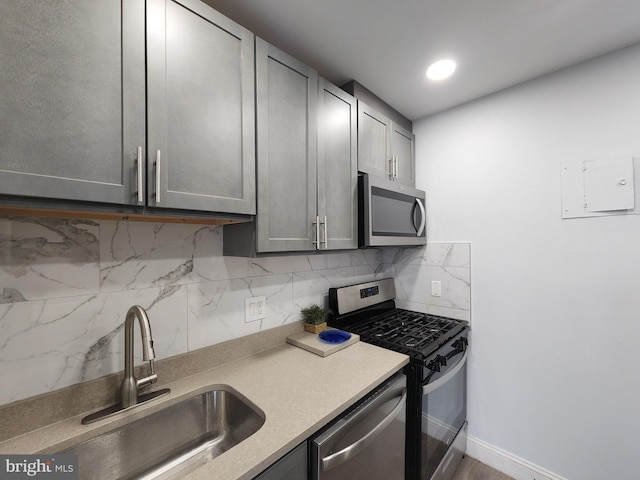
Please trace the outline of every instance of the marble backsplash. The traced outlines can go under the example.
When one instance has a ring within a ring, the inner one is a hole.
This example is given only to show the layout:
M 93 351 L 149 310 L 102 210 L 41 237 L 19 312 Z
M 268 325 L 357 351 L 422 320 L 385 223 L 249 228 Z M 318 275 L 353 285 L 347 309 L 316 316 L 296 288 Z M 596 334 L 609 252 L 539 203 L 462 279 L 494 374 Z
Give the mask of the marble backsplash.
M 308 304 L 325 302 L 328 288 L 395 276 L 398 305 L 402 307 L 470 320 L 470 244 L 429 244 L 427 248 L 390 248 L 303 255 L 283 255 L 250 259 L 222 255 L 223 227 L 213 226 L 118 221 L 45 218 L 0 218 L 0 405 L 103 376 L 123 369 L 124 336 L 121 331 L 126 310 L 137 303 L 147 310 L 151 322 L 157 358 L 162 359 L 299 320 L 299 310 Z M 264 295 L 267 299 L 266 319 L 247 323 L 244 317 L 244 298 Z M 431 279 L 442 281 L 442 297 L 432 298 L 429 292 Z

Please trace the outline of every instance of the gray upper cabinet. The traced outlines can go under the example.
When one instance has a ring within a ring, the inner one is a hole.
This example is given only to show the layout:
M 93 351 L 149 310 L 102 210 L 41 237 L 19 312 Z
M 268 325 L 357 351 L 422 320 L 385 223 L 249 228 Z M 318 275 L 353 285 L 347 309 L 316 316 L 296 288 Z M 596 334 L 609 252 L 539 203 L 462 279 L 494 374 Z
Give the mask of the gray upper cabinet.
M 318 230 L 316 206 L 316 163 L 317 159 L 316 144 L 317 87 L 318 75 L 314 70 L 260 39 L 256 37 L 257 155 L 257 192 L 258 210 L 256 220 L 257 252 L 300 251 L 314 249 Z
M 321 230 L 319 249 L 354 249 L 358 247 L 357 181 L 358 177 L 357 154 L 357 104 L 355 98 L 329 82 L 320 77 L 319 84 L 318 139 L 318 213 Z
M 360 171 L 386 178 L 391 176 L 391 120 L 363 102 L 358 99 L 358 167 Z
M 414 137 L 413 133 L 394 122 L 384 115 L 358 99 L 358 167 L 360 171 L 399 182 L 411 186 L 415 186 L 415 166 Z
M 147 191 L 147 205 L 157 207 L 250 214 L 255 214 L 255 167 L 254 34 L 197 0 L 147 0 L 147 91 L 148 131 L 147 178 L 153 179 Z
M 257 38 L 256 42 L 257 150 L 257 213 L 255 229 L 250 225 L 225 225 L 224 255 L 249 255 L 263 253 L 357 248 L 357 104 L 353 97 L 318 76 L 317 72 L 280 50 Z
M 391 123 L 391 156 L 392 162 L 395 162 L 395 176 L 393 179 L 398 182 L 410 186 L 415 186 L 415 137 L 413 133 L 394 122 Z
M 2 1 L 0 25 L 0 193 L 4 194 L 126 204 L 137 203 L 137 162 L 145 147 L 145 102 L 144 1 L 100 1 L 70 0 L 65 2 L 47 1 Z
M 255 214 L 255 122 L 254 35 L 198 0 L 160 0 L 102 1 L 70 0 L 65 2 L 3 1 L 0 26 L 0 194 L 174 209 L 245 214 Z

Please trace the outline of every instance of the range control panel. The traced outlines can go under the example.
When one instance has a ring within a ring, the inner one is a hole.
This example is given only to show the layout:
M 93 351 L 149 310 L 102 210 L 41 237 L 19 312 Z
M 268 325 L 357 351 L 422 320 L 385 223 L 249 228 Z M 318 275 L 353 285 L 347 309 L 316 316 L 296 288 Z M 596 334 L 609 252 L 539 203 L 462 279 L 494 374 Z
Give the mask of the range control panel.
M 379 287 L 377 284 L 376 286 L 365 288 L 360 289 L 360 298 L 366 298 L 380 294 L 379 293 Z
M 342 315 L 367 307 L 395 299 L 394 279 L 390 278 L 369 282 L 343 287 L 329 289 L 329 305 L 335 315 Z

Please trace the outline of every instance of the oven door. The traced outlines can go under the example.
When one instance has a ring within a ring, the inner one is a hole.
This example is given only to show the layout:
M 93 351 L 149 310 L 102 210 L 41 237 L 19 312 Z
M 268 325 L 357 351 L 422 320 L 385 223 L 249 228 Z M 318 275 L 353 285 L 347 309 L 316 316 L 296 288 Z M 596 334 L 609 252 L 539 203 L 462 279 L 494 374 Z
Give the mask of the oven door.
M 466 448 L 466 436 L 463 428 L 466 422 L 466 369 L 468 334 L 466 329 L 455 337 L 443 347 L 438 350 L 423 369 L 422 388 L 421 449 L 421 476 L 422 480 L 433 479 L 451 479 Z M 456 438 L 459 432 L 465 438 Z

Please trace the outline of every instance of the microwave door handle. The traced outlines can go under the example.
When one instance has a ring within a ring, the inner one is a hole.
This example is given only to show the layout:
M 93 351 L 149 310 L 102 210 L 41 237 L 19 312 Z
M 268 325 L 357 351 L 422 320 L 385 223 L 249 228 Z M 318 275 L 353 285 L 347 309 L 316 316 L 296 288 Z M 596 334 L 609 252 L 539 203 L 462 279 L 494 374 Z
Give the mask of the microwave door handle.
M 340 465 L 362 451 L 398 416 L 405 404 L 407 395 L 407 390 L 403 388 L 403 392 L 397 404 L 387 416 L 371 430 L 365 435 L 350 445 L 339 451 L 321 459 L 321 467 L 322 471 L 327 471 Z
M 423 395 L 426 395 L 434 391 L 443 385 L 454 377 L 464 366 L 467 360 L 468 350 L 465 350 L 464 355 L 454 368 L 453 368 L 443 376 L 437 380 L 432 383 L 423 386 Z
M 417 231 L 416 235 L 417 237 L 422 236 L 422 234 L 426 225 L 426 213 L 425 208 L 422 202 L 419 198 L 416 198 L 415 201 L 417 204 L 421 212 L 421 221 L 420 226 L 416 229 Z

